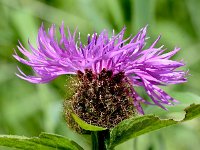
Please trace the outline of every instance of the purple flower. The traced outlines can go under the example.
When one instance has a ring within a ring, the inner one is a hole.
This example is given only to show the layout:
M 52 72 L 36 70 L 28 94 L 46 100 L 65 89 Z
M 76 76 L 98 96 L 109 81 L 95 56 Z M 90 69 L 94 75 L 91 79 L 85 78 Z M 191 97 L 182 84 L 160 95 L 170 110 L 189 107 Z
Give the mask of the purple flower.
M 84 72 L 89 69 L 95 74 L 99 74 L 103 69 L 110 70 L 115 74 L 123 72 L 133 86 L 138 86 L 143 87 L 153 102 L 148 102 L 138 95 L 136 91 L 132 87 L 131 95 L 134 101 L 134 105 L 139 112 L 143 114 L 143 111 L 141 107 L 141 103 L 157 105 L 164 109 L 167 109 L 162 105 L 172 105 L 176 100 L 171 97 L 157 86 L 160 85 L 176 84 L 186 82 L 186 77 L 187 72 L 175 69 L 184 66 L 183 62 L 170 60 L 170 58 L 178 52 L 181 48 L 176 48 L 172 51 L 166 53 L 162 46 L 158 48 L 154 47 L 160 39 L 160 35 L 150 47 L 145 48 L 146 32 L 147 27 L 142 28 L 133 38 L 132 36 L 123 40 L 125 29 L 124 27 L 118 35 L 113 34 L 110 39 L 108 33 L 105 29 L 98 35 L 95 33 L 88 36 L 87 44 L 85 45 L 81 43 L 79 33 L 78 38 L 76 42 L 76 30 L 72 35 L 68 28 L 68 35 L 67 37 L 64 31 L 64 25 L 62 24 L 60 31 L 61 38 L 58 40 L 55 35 L 55 25 L 52 25 L 48 32 L 45 32 L 43 25 L 39 29 L 37 41 L 37 48 L 35 48 L 29 43 L 31 51 L 26 50 L 19 42 L 18 50 L 29 59 L 21 58 L 15 51 L 14 57 L 20 62 L 31 67 L 36 74 L 33 76 L 29 76 L 25 74 L 18 68 L 20 73 L 16 76 L 33 83 L 46 83 L 63 74 L 77 74 L 78 71 Z

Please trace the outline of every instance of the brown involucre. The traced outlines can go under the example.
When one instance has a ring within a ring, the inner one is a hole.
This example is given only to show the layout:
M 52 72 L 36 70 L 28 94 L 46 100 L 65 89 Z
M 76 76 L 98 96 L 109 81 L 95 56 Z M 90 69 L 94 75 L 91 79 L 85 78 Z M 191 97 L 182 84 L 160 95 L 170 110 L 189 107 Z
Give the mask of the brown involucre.
M 131 86 L 128 81 L 123 72 L 120 72 L 116 74 L 109 70 L 103 69 L 99 74 L 95 74 L 90 70 L 86 69 L 84 73 L 80 71 L 77 72 L 77 81 L 72 85 L 75 89 L 74 95 L 70 99 L 66 99 L 64 103 L 65 111 L 65 118 L 69 126 L 77 130 L 77 131 L 81 131 L 80 127 L 77 124 L 72 118 L 71 113 L 75 114 L 80 118 L 89 124 L 104 127 L 109 129 L 113 127 L 123 120 L 128 118 L 132 116 L 136 113 L 133 103 L 133 99 L 130 94 L 131 94 Z

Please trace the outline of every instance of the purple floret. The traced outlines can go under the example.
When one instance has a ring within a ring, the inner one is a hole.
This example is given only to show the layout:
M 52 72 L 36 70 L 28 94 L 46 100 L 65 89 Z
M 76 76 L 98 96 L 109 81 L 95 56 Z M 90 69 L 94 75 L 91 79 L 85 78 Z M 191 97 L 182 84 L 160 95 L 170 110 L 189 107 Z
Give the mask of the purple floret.
M 134 98 L 134 104 L 140 113 L 144 113 L 140 105 L 141 103 L 157 105 L 164 109 L 167 109 L 162 105 L 172 105 L 176 100 L 171 97 L 161 89 L 157 85 L 179 84 L 187 81 L 186 76 L 188 72 L 177 70 L 176 69 L 184 65 L 184 62 L 171 60 L 169 59 L 176 54 L 181 48 L 176 48 L 170 52 L 166 53 L 162 46 L 158 48 L 154 47 L 160 39 L 160 35 L 153 44 L 149 48 L 144 48 L 146 40 L 146 31 L 147 27 L 142 28 L 135 37 L 130 37 L 123 40 L 125 29 L 124 27 L 118 35 L 113 34 L 111 38 L 109 36 L 106 30 L 102 31 L 98 36 L 97 33 L 88 36 L 88 40 L 86 45 L 83 45 L 80 40 L 80 33 L 76 42 L 76 31 L 72 34 L 68 28 L 68 35 L 66 36 L 64 29 L 64 23 L 60 28 L 60 33 L 61 37 L 59 41 L 56 37 L 55 25 L 52 25 L 48 32 L 46 32 L 43 25 L 39 29 L 37 41 L 37 48 L 34 48 L 29 41 L 30 52 L 23 47 L 21 43 L 19 43 L 18 50 L 29 59 L 21 58 L 15 51 L 14 57 L 20 62 L 31 67 L 35 73 L 34 77 L 26 75 L 18 68 L 20 74 L 17 74 L 19 77 L 32 83 L 46 83 L 64 74 L 77 74 L 77 70 L 83 72 L 87 69 L 91 69 L 93 73 L 98 74 L 105 68 L 107 70 L 111 70 L 115 74 L 120 72 L 124 72 L 126 77 L 128 78 L 133 86 L 142 86 L 152 100 L 151 103 L 140 97 L 134 89 L 131 94 Z

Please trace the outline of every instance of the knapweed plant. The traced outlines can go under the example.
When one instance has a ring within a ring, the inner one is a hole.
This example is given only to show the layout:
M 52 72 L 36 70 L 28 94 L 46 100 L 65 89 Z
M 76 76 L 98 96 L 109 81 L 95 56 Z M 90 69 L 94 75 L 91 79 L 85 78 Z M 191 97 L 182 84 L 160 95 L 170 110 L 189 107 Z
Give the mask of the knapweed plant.
M 174 105 L 178 102 L 159 87 L 173 84 L 177 84 L 186 82 L 187 71 L 180 70 L 179 68 L 185 65 L 182 61 L 175 61 L 170 59 L 180 50 L 180 47 L 168 52 L 162 47 L 155 47 L 159 40 L 160 36 L 148 47 L 146 45 L 146 33 L 147 27 L 142 28 L 135 36 L 124 38 L 125 28 L 118 34 L 109 36 L 108 31 L 104 30 L 99 34 L 95 33 L 88 35 L 86 44 L 81 42 L 80 35 L 76 31 L 73 33 L 68 29 L 66 35 L 63 23 L 60 29 L 61 39 L 56 38 L 55 25 L 52 25 L 50 29 L 46 32 L 43 25 L 39 29 L 37 40 L 37 48 L 33 47 L 29 42 L 30 51 L 26 49 L 19 42 L 18 51 L 28 58 L 26 59 L 20 56 L 15 51 L 14 58 L 20 62 L 31 67 L 35 74 L 33 75 L 26 75 L 19 67 L 17 76 L 34 84 L 47 83 L 61 75 L 73 75 L 70 88 L 73 89 L 73 95 L 64 101 L 64 115 L 68 126 L 80 134 L 90 134 L 92 141 L 91 148 L 96 150 L 113 149 L 117 145 L 129 139 L 154 130 L 188 120 L 200 115 L 200 106 L 194 104 L 185 109 L 186 114 L 184 119 L 180 121 L 169 119 L 163 120 L 153 115 L 145 115 L 145 108 L 147 104 L 150 107 L 158 107 L 167 110 L 166 105 Z M 42 133 L 39 138 L 30 138 L 7 136 L 1 136 L 1 145 L 9 146 L 24 149 L 34 148 L 41 149 L 51 147 L 59 149 L 83 149 L 78 144 L 64 137 L 57 135 Z M 143 88 L 150 99 L 143 99 L 140 93 L 136 92 L 136 88 Z

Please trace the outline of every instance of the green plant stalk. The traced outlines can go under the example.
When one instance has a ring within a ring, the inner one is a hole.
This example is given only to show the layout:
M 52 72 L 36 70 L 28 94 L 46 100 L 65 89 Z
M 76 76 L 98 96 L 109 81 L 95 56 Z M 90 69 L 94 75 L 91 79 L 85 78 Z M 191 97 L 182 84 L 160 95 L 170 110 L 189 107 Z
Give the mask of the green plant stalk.
M 91 133 L 92 143 L 92 150 L 108 150 L 106 146 L 106 140 L 108 137 L 109 130 L 104 130 L 106 131 L 94 131 Z

